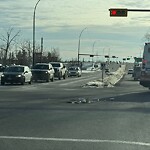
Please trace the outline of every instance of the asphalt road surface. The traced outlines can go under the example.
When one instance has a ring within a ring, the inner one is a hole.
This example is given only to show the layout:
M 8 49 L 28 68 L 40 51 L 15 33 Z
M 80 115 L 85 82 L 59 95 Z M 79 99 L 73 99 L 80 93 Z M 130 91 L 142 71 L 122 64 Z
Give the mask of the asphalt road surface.
M 141 87 L 137 81 L 133 81 L 131 75 L 126 75 L 120 84 L 113 88 L 83 88 L 80 86 L 89 80 L 92 80 L 99 77 L 99 71 L 91 74 L 86 74 L 79 78 L 69 78 L 64 80 L 47 83 L 41 83 L 30 85 L 21 86 L 17 85 L 9 86 L 0 86 L 0 150 L 76 150 L 128 150 L 150 150 L 150 132 L 149 128 L 150 124 L 150 93 L 148 89 Z M 81 99 L 89 100 L 90 103 L 69 103 Z

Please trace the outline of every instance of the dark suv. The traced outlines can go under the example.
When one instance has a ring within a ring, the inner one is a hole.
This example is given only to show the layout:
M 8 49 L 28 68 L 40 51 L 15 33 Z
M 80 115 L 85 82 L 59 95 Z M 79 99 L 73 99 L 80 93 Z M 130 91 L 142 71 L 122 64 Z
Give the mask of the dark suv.
M 31 72 L 32 70 L 32 80 L 36 82 L 36 81 L 41 80 L 46 80 L 46 82 L 47 82 L 51 81 L 49 80 L 54 81 L 54 71 L 53 66 L 49 63 L 38 63 L 32 68 Z

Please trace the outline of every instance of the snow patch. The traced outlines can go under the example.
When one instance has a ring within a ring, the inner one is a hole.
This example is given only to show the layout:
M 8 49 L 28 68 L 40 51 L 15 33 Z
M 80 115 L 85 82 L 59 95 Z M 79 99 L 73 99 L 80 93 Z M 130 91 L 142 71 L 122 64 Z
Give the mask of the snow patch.
M 123 65 L 115 72 L 114 72 L 107 74 L 108 76 L 104 78 L 103 83 L 101 79 L 100 80 L 96 80 L 88 82 L 87 84 L 82 87 L 92 87 L 90 88 L 95 87 L 93 88 L 98 87 L 98 88 L 102 87 L 100 88 L 105 87 L 113 87 L 122 79 L 125 74 L 125 70 L 126 66 L 124 65 Z

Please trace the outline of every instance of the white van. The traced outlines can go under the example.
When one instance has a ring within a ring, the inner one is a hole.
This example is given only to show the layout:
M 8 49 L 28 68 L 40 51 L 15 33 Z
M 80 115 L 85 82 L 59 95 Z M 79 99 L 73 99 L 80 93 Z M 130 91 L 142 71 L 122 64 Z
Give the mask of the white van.
M 143 55 L 142 65 L 141 70 L 140 81 L 140 85 L 142 85 L 142 86 L 150 88 L 150 43 L 145 43 Z

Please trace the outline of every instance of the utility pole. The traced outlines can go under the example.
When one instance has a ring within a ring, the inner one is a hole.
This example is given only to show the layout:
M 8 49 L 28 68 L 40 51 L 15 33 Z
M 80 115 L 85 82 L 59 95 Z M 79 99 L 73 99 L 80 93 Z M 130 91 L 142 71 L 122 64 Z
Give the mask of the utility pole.
M 43 49 L 43 36 L 41 39 L 41 55 L 40 60 L 42 63 L 42 59 Z

